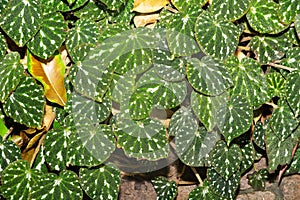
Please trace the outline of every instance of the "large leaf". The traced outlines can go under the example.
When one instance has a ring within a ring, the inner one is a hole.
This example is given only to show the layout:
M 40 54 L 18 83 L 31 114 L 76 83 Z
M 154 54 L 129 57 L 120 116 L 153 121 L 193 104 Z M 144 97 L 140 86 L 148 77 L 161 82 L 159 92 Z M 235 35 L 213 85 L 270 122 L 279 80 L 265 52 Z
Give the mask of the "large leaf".
M 251 4 L 251 0 L 242 0 L 244 1 L 236 0 L 230 0 L 226 1 L 222 0 L 214 0 L 213 2 L 212 0 L 211 10 L 212 12 L 217 18 L 231 21 L 236 20 L 242 17 L 248 10 Z
M 295 116 L 298 117 L 300 113 L 300 87 L 299 89 L 300 83 L 300 73 L 297 69 L 297 71 L 291 73 L 287 75 L 286 88 L 286 94 L 287 100 Z
M 228 96 L 228 92 L 225 92 L 219 96 L 216 96 L 212 97 L 197 93 L 197 92 L 192 91 L 191 96 L 191 106 L 195 114 L 201 122 L 206 128 L 209 131 L 213 130 L 213 128 L 217 125 L 222 125 L 224 120 L 223 118 L 222 121 L 218 121 L 218 117 L 217 119 L 219 109 L 226 104 Z
M 9 37 L 13 39 L 16 44 L 20 46 L 24 46 L 30 39 L 30 38 L 34 36 L 39 29 L 42 19 L 41 15 L 42 11 L 39 1 L 35 0 L 29 0 L 23 1 L 15 0 L 11 0 L 7 6 L 5 12 L 2 16 L 0 23 L 1 28 L 7 33 Z
M 21 159 L 21 154 L 20 150 L 16 145 L 16 144 L 11 141 L 6 140 L 0 142 L 0 151 L 2 158 L 1 156 L 0 167 L 0 176 L 2 172 L 10 163 L 11 163 L 19 159 Z M 0 125 L 2 120 L 0 118 Z
M 65 66 L 61 57 L 60 54 L 56 55 L 49 63 L 45 64 L 40 62 L 31 54 L 30 54 L 28 50 L 28 69 L 32 76 L 34 77 L 42 83 L 44 87 L 44 92 L 47 99 L 52 102 L 60 105 L 63 106 L 65 105 L 67 100 L 67 96 L 65 86 L 64 84 Z
M 231 91 L 231 95 L 241 95 L 247 98 L 255 108 L 266 102 L 269 99 L 267 95 L 267 84 L 266 79 L 263 74 L 261 67 L 257 62 L 252 59 L 246 57 L 240 61 L 239 61 L 237 57 L 231 57 L 225 62 L 230 72 L 232 79 L 234 83 L 234 86 Z
M 252 110 L 250 104 L 248 100 L 241 96 L 232 96 L 230 100 L 230 101 L 227 102 L 227 105 L 222 106 L 219 111 L 217 117 L 218 122 L 223 122 L 223 124 L 220 124 L 219 127 L 221 131 L 224 136 L 227 143 L 229 145 L 231 141 L 244 133 L 250 128 L 252 121 L 253 115 Z
M 5 103 L 3 107 L 6 114 L 14 119 L 15 121 L 28 126 L 29 127 L 39 127 L 42 122 L 44 111 L 44 106 L 45 100 L 44 102 L 43 92 L 42 88 L 38 85 L 36 83 L 31 77 L 23 77 L 15 91 L 11 94 Z
M 38 33 L 34 36 L 32 40 L 29 41 L 27 45 L 31 52 L 40 57 L 46 59 L 53 55 L 56 50 L 58 50 L 64 41 L 66 33 L 67 27 L 67 25 L 64 21 L 64 20 L 63 16 L 59 13 L 51 13 L 43 16 L 43 22 L 41 28 Z
M 238 44 L 239 37 L 241 32 L 237 26 L 230 22 L 216 19 L 216 17 L 210 13 L 204 11 L 198 18 L 196 22 L 195 29 L 196 38 L 198 43 L 203 51 L 207 54 L 214 58 L 219 59 L 225 59 L 230 56 L 233 55 Z
M 8 54 L 7 54 L 4 59 L 0 62 L 0 73 L 2 74 L 0 77 L 0 86 L 1 90 L 0 95 L 0 101 L 3 102 L 6 100 L 9 95 L 17 86 L 18 85 L 23 74 L 24 69 L 20 63 L 20 55 L 16 52 L 12 52 Z
M 230 77 L 229 73 L 222 63 L 220 63 L 207 56 L 205 56 L 200 60 L 196 58 L 191 58 L 193 59 L 188 60 L 187 71 L 187 76 L 190 83 L 193 87 L 195 89 L 199 92 L 204 94 L 212 96 L 219 95 L 225 91 L 227 89 L 233 84 Z
M 260 37 L 261 36 L 256 36 L 251 39 L 250 46 L 254 51 L 257 55 L 257 59 L 259 63 L 264 64 L 266 64 L 272 61 L 278 60 L 282 58 L 287 50 L 293 45 L 288 41 L 287 37 L 282 36 L 276 37 L 270 37 L 266 36 Z
M 300 6 L 299 1 L 295 0 L 280 0 L 279 3 L 279 8 L 278 12 L 280 20 L 286 24 L 288 24 L 294 21 L 297 14 L 298 13 L 299 15 L 300 11 Z
M 211 153 L 211 162 L 214 168 L 223 178 L 226 182 L 237 170 L 239 170 L 242 159 L 242 154 L 241 150 L 238 145 L 234 144 L 228 148 L 225 142 L 223 141 L 219 141 L 215 146 L 212 152 Z
M 59 175 L 59 176 L 53 173 L 49 173 L 45 174 L 38 179 L 32 186 L 32 191 L 29 198 L 32 199 L 43 199 L 56 200 L 57 198 L 64 199 L 68 199 L 73 200 L 82 199 L 83 195 L 82 190 L 80 187 L 79 181 L 77 175 L 72 171 L 62 171 Z
M 261 33 L 278 33 L 282 31 L 286 26 L 285 26 L 280 22 L 279 17 L 277 13 L 279 6 L 278 4 L 271 0 L 254 0 L 252 4 L 248 13 L 247 14 L 247 18 L 250 25 L 253 29 Z
M 2 195 L 7 199 L 14 200 L 25 200 L 29 199 L 29 194 L 32 190 L 32 185 L 37 182 L 40 178 L 42 174 L 38 170 L 34 169 L 30 169 L 30 165 L 27 161 L 21 160 L 17 160 L 9 165 L 2 173 L 1 181 L 2 179 L 1 191 Z
M 159 10 L 165 6 L 165 5 L 169 3 L 169 0 L 159 0 L 161 1 L 153 0 L 135 0 L 134 3 L 134 7 L 133 11 L 139 12 L 142 13 L 151 13 Z
M 2 60 L 5 55 L 7 48 L 7 46 L 5 38 L 1 32 L 0 34 L 0 62 Z
M 157 196 L 157 200 L 173 200 L 176 198 L 177 194 L 177 186 L 175 181 L 168 181 L 166 178 L 162 177 L 158 177 L 152 180 L 151 181 L 154 186 L 155 191 L 156 189 Z
M 79 173 L 80 181 L 81 186 L 88 196 L 95 200 L 101 200 L 105 199 L 112 200 L 118 199 L 119 187 L 120 187 L 121 177 L 120 171 L 116 169 L 113 167 L 106 165 L 100 165 L 102 166 L 92 169 L 81 168 Z

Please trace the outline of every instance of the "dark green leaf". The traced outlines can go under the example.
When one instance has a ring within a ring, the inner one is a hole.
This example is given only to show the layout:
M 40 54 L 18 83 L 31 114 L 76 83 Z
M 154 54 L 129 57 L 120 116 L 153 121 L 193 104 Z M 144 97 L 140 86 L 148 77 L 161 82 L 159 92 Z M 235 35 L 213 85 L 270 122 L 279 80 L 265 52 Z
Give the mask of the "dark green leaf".
M 103 8 L 98 1 L 88 1 L 88 3 L 82 8 L 74 12 L 74 15 L 78 17 L 79 18 L 91 19 L 95 21 L 97 21 L 103 19 L 106 15 L 106 14 Z
M 253 164 L 254 162 L 255 150 L 252 144 L 253 143 L 247 143 L 247 144 L 241 147 L 242 157 L 242 161 L 240 167 L 240 173 L 242 174 L 248 170 Z
M 6 140 L 0 142 L 0 152 L 2 156 L 1 159 L 0 172 L 0 176 L 2 172 L 10 163 L 11 163 L 19 159 L 21 159 L 21 152 L 19 148 L 11 141 Z M 0 124 L 2 120 L 0 118 Z
M 280 64 L 291 68 L 300 70 L 300 48 L 298 47 L 292 47 L 294 48 L 290 48 L 286 51 L 286 55 L 285 58 L 281 60 Z
M 107 9 L 114 10 L 118 10 L 124 3 L 125 5 L 126 0 L 101 0 L 101 2 L 102 2 L 109 8 Z
M 289 24 L 294 21 L 297 14 L 298 13 L 300 13 L 300 5 L 298 0 L 280 0 L 279 3 L 279 8 L 278 12 L 280 20 L 285 24 Z
M 293 174 L 298 173 L 299 175 L 300 171 L 300 149 L 298 148 L 295 153 L 292 161 L 289 166 L 288 170 L 285 173 L 285 175 Z
M 171 1 L 177 9 L 184 12 L 185 11 L 194 6 L 202 6 L 207 3 L 207 0 L 184 0 L 186 1 L 180 0 L 171 0 Z
M 256 190 L 261 190 L 262 192 L 265 188 L 265 181 L 267 180 L 269 173 L 267 169 L 260 169 L 259 171 L 255 172 L 252 174 L 250 174 L 247 176 L 249 184 Z
M 268 95 L 270 98 L 275 97 L 283 97 L 285 96 L 286 86 L 286 81 L 282 76 L 280 73 L 271 73 L 266 75 L 266 79 L 268 84 Z
M 269 119 L 267 120 L 263 123 L 260 121 L 258 121 L 255 125 L 253 136 L 253 140 L 256 145 L 262 149 L 265 150 L 265 136 L 269 121 Z
M 5 38 L 1 32 L 0 35 L 0 61 L 4 58 L 7 48 L 7 46 Z
M 286 94 L 287 100 L 290 106 L 293 111 L 295 117 L 298 117 L 300 113 L 300 88 L 298 88 L 300 85 L 300 73 L 297 69 L 297 71 L 291 73 L 287 75 L 286 88 Z
M 206 179 L 205 181 L 204 179 L 203 186 L 198 187 L 190 192 L 188 198 L 188 200 L 194 200 L 198 199 L 205 200 L 214 200 L 218 199 L 219 200 L 225 200 L 226 198 L 221 197 L 213 193 L 213 192 Z
M 300 37 L 300 14 L 296 15 L 295 24 L 295 28 L 299 39 Z
M 176 198 L 177 194 L 177 186 L 175 181 L 168 181 L 166 178 L 162 177 L 157 177 L 151 181 L 154 186 L 155 191 L 156 189 L 157 196 L 157 200 L 173 200 Z

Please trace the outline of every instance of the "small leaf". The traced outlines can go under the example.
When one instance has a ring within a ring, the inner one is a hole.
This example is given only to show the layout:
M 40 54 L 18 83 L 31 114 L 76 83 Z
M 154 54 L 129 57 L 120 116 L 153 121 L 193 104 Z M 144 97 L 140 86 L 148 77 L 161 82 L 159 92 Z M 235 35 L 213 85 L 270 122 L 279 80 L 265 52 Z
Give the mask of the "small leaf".
M 28 50 L 28 69 L 32 76 L 38 80 L 42 83 L 44 87 L 44 91 L 46 98 L 50 101 L 54 103 L 56 103 L 62 106 L 65 106 L 67 100 L 67 96 L 65 87 L 64 82 L 65 66 L 61 57 L 60 54 L 56 55 L 49 63 L 45 64 L 40 62 L 31 54 L 30 54 Z
M 81 187 L 82 187 L 89 197 L 95 200 L 101 200 L 105 199 L 112 200 L 118 199 L 119 187 L 120 187 L 121 177 L 120 171 L 116 169 L 113 167 L 105 165 L 101 165 L 101 166 L 94 169 L 91 169 L 81 168 L 79 174 Z
M 38 181 L 41 177 L 42 173 L 35 169 L 30 169 L 30 165 L 27 161 L 21 160 L 17 160 L 9 165 L 2 173 L 1 180 L 2 180 L 1 191 L 2 195 L 6 198 L 12 200 L 25 200 L 29 199 L 29 193 L 34 190 L 32 190 L 32 185 Z
M 204 180 L 203 185 L 203 186 L 198 187 L 193 190 L 189 193 L 188 200 L 194 200 L 198 199 L 205 200 L 213 200 L 217 199 L 221 200 L 225 200 L 226 198 L 219 196 L 214 193 L 213 192 L 207 180 Z
M 279 3 L 279 8 L 278 13 L 281 20 L 285 24 L 289 24 L 294 21 L 297 14 L 298 13 L 300 13 L 300 5 L 298 1 L 296 0 L 280 0 Z
M 2 74 L 0 77 L 0 89 L 1 87 L 0 100 L 2 102 L 4 102 L 12 91 L 16 88 L 20 81 L 23 74 L 24 69 L 22 65 L 20 63 L 20 55 L 16 52 L 12 52 L 8 54 L 7 54 L 1 62 L 0 60 L 0 73 Z
M 220 63 L 207 56 L 206 56 L 201 59 L 201 61 L 196 58 L 191 58 L 193 59 L 188 60 L 187 71 L 187 76 L 190 83 L 197 91 L 206 95 L 214 96 L 219 95 L 229 88 L 233 83 L 232 82 L 229 73 L 223 64 Z
M 177 194 L 177 186 L 175 181 L 168 181 L 166 178 L 162 177 L 157 177 L 151 181 L 154 186 L 155 191 L 156 189 L 157 196 L 157 200 L 173 200 L 176 198 Z
M 227 143 L 229 145 L 231 141 L 244 133 L 250 128 L 252 121 L 252 117 L 253 115 L 252 110 L 250 104 L 248 100 L 241 96 L 232 96 L 230 100 L 227 104 L 226 106 L 222 106 L 219 111 L 217 117 L 218 123 L 223 122 L 223 124 L 219 124 L 219 127 L 221 131 L 224 136 Z
M 228 148 L 225 142 L 223 141 L 219 141 L 215 146 L 211 154 L 211 161 L 212 165 L 216 171 L 217 172 L 222 176 L 225 181 L 226 181 L 238 170 L 239 170 L 242 158 L 242 155 L 241 150 L 238 145 L 234 144 Z
M 264 150 L 265 150 L 265 136 L 269 121 L 271 120 L 267 119 L 263 124 L 261 121 L 258 121 L 255 125 L 253 136 L 253 142 L 259 147 Z
M 0 152 L 2 156 L 1 159 L 0 171 L 0 175 L 7 166 L 11 163 L 19 159 L 21 159 L 21 154 L 20 149 L 16 146 L 14 142 L 6 140 L 0 142 Z M 0 127 L 1 125 L 2 120 L 0 118 Z
M 64 20 L 63 16 L 59 13 L 51 13 L 43 16 L 43 22 L 41 28 L 37 34 L 29 41 L 27 45 L 30 51 L 37 56 L 41 58 L 46 59 L 50 57 L 54 54 L 56 50 L 58 50 L 64 41 L 66 35 L 67 25 L 64 21 Z
M 280 32 L 286 28 L 280 21 L 277 12 L 279 8 L 279 5 L 273 1 L 269 0 L 257 0 L 252 3 L 252 4 L 248 13 L 247 14 L 247 18 L 250 25 L 253 29 L 261 33 L 271 33 L 275 34 Z
M 195 27 L 195 33 L 197 41 L 201 48 L 205 53 L 213 58 L 222 60 L 234 54 L 235 50 L 238 45 L 239 35 L 240 37 L 241 31 L 237 26 L 230 22 L 216 19 L 215 16 L 208 12 L 202 12 L 197 19 Z
M 34 127 L 40 127 L 42 123 L 42 120 L 44 112 L 44 106 L 45 102 L 43 96 L 43 91 L 41 87 L 35 83 L 35 81 L 30 77 L 23 77 L 15 91 L 11 94 L 5 103 L 3 107 L 6 114 L 14 119 L 15 121 L 33 128 Z
M 222 178 L 214 169 L 208 169 L 207 174 L 208 179 L 210 187 L 214 193 L 218 195 L 222 198 L 230 199 L 234 199 L 234 198 L 240 182 L 240 174 L 238 173 L 234 173 L 227 181 Z
M 5 127 L 5 123 L 4 123 L 2 114 L 0 114 L 0 136 L 2 137 L 6 134 L 8 130 L 6 126 Z
M 170 2 L 168 1 L 170 0 L 158 0 L 160 1 L 154 0 L 135 0 L 134 3 L 134 7 L 133 11 L 139 12 L 142 13 L 151 13 L 157 11 L 161 9 Z
M 29 0 L 23 1 L 15 0 L 11 0 L 7 6 L 5 12 L 2 16 L 0 23 L 1 28 L 7 33 L 9 37 L 13 39 L 16 43 L 18 45 L 22 47 L 36 34 L 40 27 L 42 19 L 41 15 L 42 11 L 39 1 L 35 0 Z
M 7 47 L 7 46 L 5 38 L 1 32 L 0 34 L 0 62 L 4 57 L 6 53 Z M 3 1 L 2 2 L 3 4 Z
M 280 98 L 285 96 L 286 85 L 286 81 L 282 76 L 280 73 L 271 73 L 266 75 L 266 79 L 268 84 L 268 95 L 270 98 L 275 97 L 280 97 Z
M 132 11 L 134 7 L 134 0 L 126 0 L 128 1 L 124 2 L 118 10 L 108 10 L 107 12 L 108 14 L 107 18 L 110 23 L 119 23 L 129 25 L 131 24 L 131 21 L 134 15 L 134 14 Z M 119 0 L 115 2 L 123 2 Z
M 300 173 L 300 149 L 298 148 L 295 153 L 292 161 L 289 166 L 289 168 L 287 170 L 284 174 L 286 175 Z
M 82 190 L 80 187 L 79 181 L 77 175 L 72 171 L 62 171 L 59 175 L 59 176 L 53 173 L 49 173 L 45 174 L 38 179 L 32 186 L 32 191 L 29 198 L 33 200 L 38 199 L 43 199 L 56 200 L 57 198 L 62 199 L 68 199 L 72 200 L 81 199 L 83 196 Z
M 300 73 L 297 69 L 297 71 L 291 73 L 287 75 L 286 88 L 286 94 L 287 100 L 296 118 L 297 117 L 300 115 L 300 95 L 298 87 L 300 84 Z
M 265 183 L 268 178 L 269 173 L 267 169 L 260 169 L 259 171 L 255 172 L 252 174 L 247 175 L 248 181 L 251 186 L 256 190 L 261 190 L 262 192 L 265 188 Z

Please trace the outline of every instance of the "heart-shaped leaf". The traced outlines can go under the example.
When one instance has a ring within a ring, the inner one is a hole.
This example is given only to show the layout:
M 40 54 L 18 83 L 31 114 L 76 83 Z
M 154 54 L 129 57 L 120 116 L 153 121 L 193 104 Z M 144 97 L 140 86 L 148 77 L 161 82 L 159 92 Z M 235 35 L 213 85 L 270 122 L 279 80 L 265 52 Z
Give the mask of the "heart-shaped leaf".
M 233 84 L 230 77 L 229 73 L 223 64 L 220 63 L 207 56 L 205 56 L 200 60 L 196 58 L 191 58 L 193 59 L 188 60 L 187 71 L 187 76 L 190 83 L 197 91 L 206 95 L 214 96 L 219 95 L 227 89 Z
M 2 194 L 5 198 L 13 200 L 25 200 L 29 199 L 29 193 L 34 190 L 32 190 L 32 185 L 38 181 L 41 178 L 42 174 L 38 170 L 34 169 L 30 169 L 30 165 L 27 161 L 21 160 L 17 160 L 9 165 L 2 173 L 1 180 L 2 180 L 1 191 Z
M 0 176 L 2 172 L 10 163 L 11 163 L 19 159 L 21 159 L 21 153 L 19 148 L 11 141 L 6 140 L 0 142 L 0 152 L 2 156 L 1 158 L 0 165 Z M 1 127 L 1 122 L 2 120 L 0 118 L 0 125 Z
M 214 168 L 223 178 L 226 182 L 237 170 L 239 170 L 242 159 L 242 155 L 241 150 L 238 145 L 234 144 L 228 148 L 225 142 L 223 141 L 219 141 L 215 146 L 211 154 L 211 162 Z
M 20 63 L 20 55 L 16 52 L 12 52 L 8 54 L 7 54 L 1 62 L 0 60 L 0 71 L 2 75 L 0 77 L 0 89 L 1 87 L 0 100 L 2 102 L 4 102 L 12 91 L 17 87 L 23 74 L 24 69 Z
M 43 91 L 41 87 L 37 85 L 33 79 L 29 77 L 23 77 L 15 91 L 11 94 L 5 103 L 3 107 L 6 114 L 14 119 L 15 121 L 28 126 L 29 127 L 38 127 L 41 125 L 44 112 L 44 106 L 45 102 L 43 96 Z
M 113 200 L 118 199 L 118 194 L 121 180 L 121 176 L 120 171 L 116 169 L 113 167 L 105 165 L 100 165 L 102 166 L 92 169 L 81 168 L 79 174 L 81 187 L 82 187 L 89 197 L 96 200 L 96 199 L 100 200 L 105 199 Z
M 230 57 L 226 62 L 226 66 L 228 67 L 231 76 L 234 83 L 234 86 L 231 91 L 231 95 L 241 95 L 245 97 L 250 100 L 251 104 L 256 108 L 267 101 L 269 99 L 267 95 L 267 86 L 266 79 L 263 75 L 262 70 L 260 66 L 257 62 L 252 59 L 246 57 L 240 61 L 239 61 L 237 57 Z
M 231 22 L 216 19 L 211 13 L 207 12 L 202 12 L 197 19 L 195 27 L 195 32 L 197 41 L 203 51 L 208 55 L 216 59 L 222 60 L 234 54 L 236 48 L 238 44 L 238 40 L 241 33 L 241 30 Z
M 222 19 L 230 21 L 236 20 L 242 17 L 248 10 L 251 4 L 251 0 L 243 0 L 245 1 L 233 0 L 226 1 L 220 0 L 213 0 L 211 6 L 211 11 L 218 19 Z
M 227 102 L 227 105 L 223 105 L 220 109 L 217 115 L 217 119 L 218 123 L 223 122 L 223 124 L 218 124 L 221 131 L 224 136 L 227 143 L 229 145 L 231 141 L 244 133 L 250 128 L 252 121 L 253 115 L 252 110 L 250 104 L 248 100 L 241 96 L 232 96 L 230 100 L 230 101 Z
M 41 17 L 42 10 L 40 2 L 36 0 L 28 0 L 24 1 L 14 0 L 10 0 L 5 10 L 0 21 L 0 25 L 3 30 L 7 33 L 9 37 L 13 39 L 16 44 L 22 47 L 36 34 L 40 27 L 42 20 L 42 15 Z
M 250 25 L 253 29 L 261 33 L 278 33 L 282 31 L 282 30 L 286 28 L 281 22 L 277 13 L 278 13 L 279 5 L 273 1 L 269 0 L 257 0 L 252 3 L 252 4 L 248 13 L 247 14 L 247 18 Z
M 66 35 L 67 25 L 64 20 L 63 16 L 59 13 L 51 13 L 49 14 L 45 14 L 43 17 L 43 21 L 41 27 L 41 28 L 35 36 L 29 41 L 27 45 L 30 51 L 40 58 L 46 59 L 53 55 L 56 50 L 58 50 L 64 41 Z
M 270 98 L 275 97 L 280 97 L 280 98 L 285 96 L 286 86 L 286 81 L 282 76 L 280 73 L 271 73 L 266 75 L 266 78 L 268 86 L 268 95 Z
M 157 200 L 173 200 L 176 198 L 177 194 L 177 186 L 175 181 L 168 181 L 166 178 L 162 177 L 158 177 L 152 180 L 151 181 L 154 186 L 155 191 L 156 189 L 157 196 Z
M 279 1 L 279 8 L 278 12 L 280 20 L 285 24 L 289 24 L 294 21 L 297 14 L 298 13 L 300 13 L 300 5 L 298 1 L 296 0 L 283 0 Z
M 28 69 L 32 76 L 34 77 L 42 83 L 44 87 L 44 91 L 46 98 L 50 101 L 58 104 L 62 106 L 66 105 L 67 97 L 66 91 L 64 83 L 65 67 L 65 66 L 61 57 L 60 54 L 56 55 L 49 63 L 45 64 L 40 62 L 28 51 Z
M 59 175 L 59 176 L 53 173 L 49 173 L 45 174 L 38 179 L 32 186 L 32 191 L 29 198 L 32 199 L 44 199 L 55 200 L 59 197 L 61 199 L 68 199 L 72 200 L 81 199 L 83 196 L 82 190 L 80 187 L 79 180 L 75 172 L 71 171 L 62 171 Z
M 300 112 L 300 97 L 299 88 L 298 88 L 300 85 L 300 73 L 297 69 L 297 71 L 291 73 L 287 75 L 286 88 L 286 94 L 287 100 L 293 112 L 296 117 L 299 116 Z

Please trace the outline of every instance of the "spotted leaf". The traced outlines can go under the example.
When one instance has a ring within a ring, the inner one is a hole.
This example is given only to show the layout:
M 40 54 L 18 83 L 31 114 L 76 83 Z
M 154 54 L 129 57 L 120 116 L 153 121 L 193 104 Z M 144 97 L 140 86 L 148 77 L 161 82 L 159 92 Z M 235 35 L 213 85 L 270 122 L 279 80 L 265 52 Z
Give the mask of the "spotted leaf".
M 1 158 L 0 171 L 0 175 L 4 169 L 11 163 L 19 159 L 21 159 L 21 153 L 19 148 L 13 142 L 8 140 L 3 140 L 5 141 L 1 141 L 0 146 L 0 152 L 2 156 Z M 0 118 L 0 125 L 1 127 L 1 122 L 2 120 Z
M 300 37 L 300 15 L 299 13 L 296 17 L 295 22 L 295 28 L 299 39 Z
M 298 70 L 296 71 L 291 73 L 287 75 L 286 88 L 286 94 L 287 100 L 293 112 L 296 117 L 299 116 L 300 112 L 300 95 L 298 87 L 300 83 L 300 74 Z
M 114 200 L 118 198 L 118 194 L 121 180 L 121 176 L 120 171 L 111 166 L 106 165 L 102 165 L 94 169 L 81 168 L 79 174 L 80 182 L 81 186 L 90 198 L 97 200 L 107 199 L 110 200 Z
M 7 46 L 5 38 L 1 32 L 0 37 L 0 61 L 4 58 L 7 48 Z
M 253 164 L 254 162 L 255 150 L 252 143 L 247 143 L 240 148 L 242 153 L 242 159 L 240 167 L 240 173 L 242 174 L 246 172 Z
M 114 10 L 118 10 L 122 4 L 123 4 L 127 1 L 125 0 L 101 0 L 101 2 L 102 2 L 109 8 L 107 9 Z
M 300 149 L 298 148 L 295 153 L 292 161 L 289 166 L 289 167 L 285 173 L 285 175 L 291 174 L 300 173 Z
M 190 7 L 197 6 L 202 6 L 207 3 L 207 0 L 184 0 L 186 1 L 178 0 L 171 0 L 172 4 L 179 10 L 181 11 L 185 11 L 189 9 Z
M 75 11 L 74 14 L 76 16 L 79 18 L 92 19 L 95 21 L 98 21 L 103 19 L 104 17 L 105 19 L 106 14 L 103 7 L 102 6 L 98 1 L 88 1 L 88 3 L 84 5 L 84 7 L 80 9 Z
M 217 199 L 221 200 L 225 200 L 226 198 L 216 195 L 212 190 L 210 186 L 208 181 L 204 179 L 203 186 L 198 187 L 193 190 L 189 193 L 188 200 L 202 199 L 203 200 L 213 200 Z
M 279 97 L 284 97 L 285 95 L 286 85 L 286 81 L 282 76 L 280 73 L 269 73 L 271 74 L 267 74 L 266 77 L 268 88 L 268 96 L 271 98 L 276 96 Z
M 155 191 L 156 189 L 157 196 L 157 200 L 173 200 L 176 198 L 177 194 L 177 186 L 175 181 L 168 181 L 166 178 L 162 177 L 158 177 L 152 180 L 151 181 L 154 186 Z
M 296 0 L 283 0 L 279 1 L 279 8 L 278 12 L 280 20 L 286 24 L 289 24 L 294 21 L 297 14 L 298 13 L 300 13 L 300 5 L 298 1 Z
M 267 119 L 263 124 L 261 121 L 258 121 L 255 125 L 253 136 L 253 142 L 259 147 L 264 150 L 265 150 L 265 136 L 269 121 L 271 120 Z
M 300 48 L 298 47 L 292 47 L 294 48 L 289 48 L 286 52 L 286 57 L 281 60 L 280 64 L 294 69 L 298 69 L 299 71 L 300 67 Z

